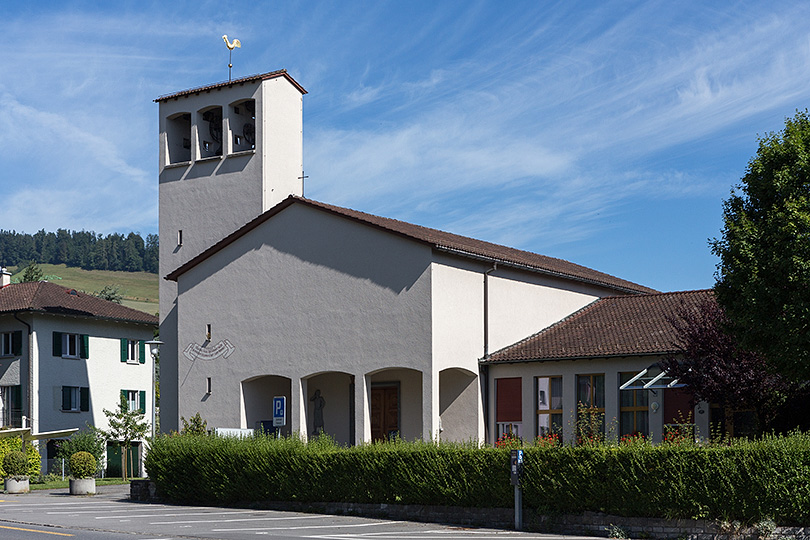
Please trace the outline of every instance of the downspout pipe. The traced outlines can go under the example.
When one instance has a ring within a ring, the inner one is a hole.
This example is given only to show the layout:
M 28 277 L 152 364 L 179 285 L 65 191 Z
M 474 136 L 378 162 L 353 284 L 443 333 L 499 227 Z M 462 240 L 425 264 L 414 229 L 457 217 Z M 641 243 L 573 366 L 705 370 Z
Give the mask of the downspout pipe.
M 483 279 L 483 361 L 487 360 L 489 356 L 489 275 L 497 270 L 498 262 L 493 262 L 492 267 L 484 272 Z M 489 406 L 489 366 L 484 363 L 479 363 L 479 375 L 481 383 L 484 418 L 485 441 L 490 437 L 487 436 L 490 429 Z
M 484 272 L 483 291 L 483 347 L 484 359 L 489 358 L 489 326 L 488 322 L 489 318 L 489 286 L 488 279 L 490 274 L 497 270 L 497 262 L 494 262 L 491 268 Z
M 28 415 L 27 422 L 28 426 L 21 426 L 24 427 L 29 427 L 33 428 L 32 414 L 33 412 L 33 349 L 32 326 L 27 322 L 20 318 L 18 312 L 13 314 L 14 319 L 26 326 L 28 330 L 28 361 L 27 402 L 27 411 Z

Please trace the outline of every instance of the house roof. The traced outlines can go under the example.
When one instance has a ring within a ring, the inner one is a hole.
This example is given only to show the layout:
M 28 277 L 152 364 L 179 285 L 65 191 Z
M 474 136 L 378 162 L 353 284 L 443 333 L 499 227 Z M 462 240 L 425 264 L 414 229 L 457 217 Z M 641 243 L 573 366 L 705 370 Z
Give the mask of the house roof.
M 98 298 L 89 294 L 44 281 L 11 284 L 0 288 L 0 314 L 7 313 L 30 312 L 96 318 L 154 325 L 158 325 L 158 317 L 109 301 Z
M 282 77 L 286 79 L 304 95 L 308 92 L 287 73 L 286 69 L 279 70 L 266 73 L 252 75 L 229 81 L 225 81 L 204 86 L 198 87 L 160 96 L 153 101 L 156 102 L 163 102 L 194 94 L 210 91 L 215 89 L 234 86 L 256 81 L 267 80 Z
M 517 362 L 663 354 L 675 352 L 676 333 L 670 321 L 683 309 L 690 309 L 714 298 L 710 290 L 605 297 L 597 300 L 566 318 L 543 330 L 515 344 L 493 353 L 484 363 L 504 363 Z
M 293 204 L 300 204 L 336 215 L 429 245 L 438 250 L 469 258 L 480 259 L 521 268 L 533 272 L 576 280 L 606 287 L 626 293 L 650 293 L 656 290 L 566 261 L 429 228 L 393 219 L 382 217 L 295 196 L 289 197 L 167 275 L 165 279 L 175 281 L 184 273 L 223 248 L 249 232 Z

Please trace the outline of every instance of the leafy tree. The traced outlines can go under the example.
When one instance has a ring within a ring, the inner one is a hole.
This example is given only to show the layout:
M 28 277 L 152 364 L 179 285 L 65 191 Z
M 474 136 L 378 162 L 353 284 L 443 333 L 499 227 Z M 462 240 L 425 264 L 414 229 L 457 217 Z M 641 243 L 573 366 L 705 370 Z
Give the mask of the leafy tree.
M 119 304 L 123 303 L 122 302 L 123 296 L 121 292 L 121 286 L 117 284 L 108 284 L 103 287 L 101 291 L 94 291 L 93 296 Z
M 28 265 L 23 271 L 19 279 L 20 282 L 36 282 L 40 281 L 44 278 L 44 274 L 39 265 L 32 261 Z
M 810 380 L 810 118 L 805 110 L 786 120 L 785 129 L 780 133 L 771 133 L 760 139 L 757 154 L 749 163 L 746 173 L 723 207 L 724 225 L 721 238 L 711 241 L 712 251 L 720 257 L 715 288 L 716 297 L 728 317 L 728 327 L 743 346 L 763 354 L 772 369 L 798 380 Z
M 110 426 L 108 430 L 97 430 L 105 439 L 118 442 L 121 448 L 122 474 L 125 482 L 127 479 L 127 458 L 128 450 L 134 441 L 144 438 L 149 430 L 149 423 L 144 419 L 144 415 L 137 410 L 129 410 L 126 398 L 122 394 L 117 411 L 103 410 Z
M 797 390 L 797 384 L 789 381 L 784 377 L 770 372 L 762 356 L 739 347 L 735 338 L 724 331 L 727 317 L 714 299 L 703 302 L 693 309 L 682 308 L 670 321 L 674 328 L 677 336 L 675 345 L 678 352 L 660 362 L 660 367 L 686 385 L 696 401 L 705 401 L 738 410 L 754 409 L 760 429 L 769 429 L 785 400 Z
M 182 427 L 181 434 L 192 435 L 207 435 L 207 421 L 203 420 L 199 412 L 198 412 L 188 420 L 181 416 Z
M 96 430 L 92 428 L 75 432 L 70 438 L 58 442 L 58 449 L 56 455 L 56 459 L 64 459 L 66 463 L 71 456 L 77 452 L 83 451 L 89 453 L 95 458 L 97 463 L 101 463 L 106 449 L 105 438 Z

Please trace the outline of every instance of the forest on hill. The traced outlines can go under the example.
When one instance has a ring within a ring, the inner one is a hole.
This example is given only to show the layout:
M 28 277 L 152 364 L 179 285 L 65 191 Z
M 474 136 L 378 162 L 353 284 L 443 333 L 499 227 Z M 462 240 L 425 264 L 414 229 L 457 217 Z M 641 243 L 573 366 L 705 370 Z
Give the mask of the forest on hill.
M 14 231 L 0 230 L 0 265 L 7 267 L 25 265 L 29 262 L 44 264 L 64 265 L 89 270 L 99 270 L 158 273 L 158 253 L 159 243 L 157 234 L 149 234 L 144 241 L 139 233 L 131 232 L 127 235 L 113 233 L 105 236 L 89 231 L 74 231 L 59 229 L 55 232 L 47 232 L 43 229 L 33 235 Z

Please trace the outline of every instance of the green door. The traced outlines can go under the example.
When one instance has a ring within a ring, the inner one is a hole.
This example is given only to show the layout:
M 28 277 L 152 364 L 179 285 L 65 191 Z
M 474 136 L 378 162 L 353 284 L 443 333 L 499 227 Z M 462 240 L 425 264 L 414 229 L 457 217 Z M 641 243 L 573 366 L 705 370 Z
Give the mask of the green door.
M 107 448 L 107 462 L 106 477 L 122 477 L 121 447 L 119 443 L 108 443 Z M 127 456 L 127 477 L 139 477 L 139 443 L 132 443 Z

